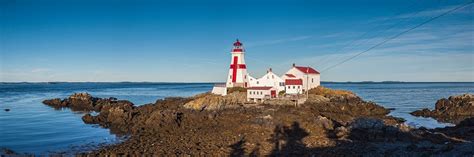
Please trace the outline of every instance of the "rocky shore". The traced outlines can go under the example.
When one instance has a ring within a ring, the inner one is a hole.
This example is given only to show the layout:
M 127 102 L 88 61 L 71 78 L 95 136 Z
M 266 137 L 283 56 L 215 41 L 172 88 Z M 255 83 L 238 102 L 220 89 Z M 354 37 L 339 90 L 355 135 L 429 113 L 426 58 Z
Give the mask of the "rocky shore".
M 435 119 L 441 122 L 445 122 L 457 124 L 463 120 L 470 117 L 474 117 L 474 95 L 470 94 L 462 94 L 464 95 L 452 96 L 447 99 L 443 98 L 436 102 L 434 110 L 430 110 L 426 108 L 412 112 L 411 114 L 415 116 L 430 117 Z
M 451 127 L 440 129 L 419 129 L 411 128 L 402 123 L 402 119 L 388 116 L 388 110 L 372 102 L 366 102 L 351 92 L 327 89 L 321 87 L 310 91 L 309 99 L 304 104 L 297 106 L 280 102 L 270 102 L 262 104 L 248 104 L 244 99 L 244 93 L 238 91 L 223 97 L 207 93 L 188 98 L 168 98 L 138 107 L 127 101 L 118 100 L 114 98 L 95 98 L 88 94 L 75 94 L 63 100 L 57 99 L 45 100 L 44 103 L 55 108 L 69 107 L 74 110 L 99 112 L 99 115 L 85 114 L 82 118 L 85 123 L 92 124 L 98 124 L 118 134 L 125 134 L 131 137 L 119 144 L 106 146 L 90 152 L 81 152 L 77 155 L 131 155 L 194 156 L 342 156 L 406 156 L 439 155 L 472 156 L 474 152 L 473 138 L 474 128 L 474 118 L 466 119 L 455 127 Z

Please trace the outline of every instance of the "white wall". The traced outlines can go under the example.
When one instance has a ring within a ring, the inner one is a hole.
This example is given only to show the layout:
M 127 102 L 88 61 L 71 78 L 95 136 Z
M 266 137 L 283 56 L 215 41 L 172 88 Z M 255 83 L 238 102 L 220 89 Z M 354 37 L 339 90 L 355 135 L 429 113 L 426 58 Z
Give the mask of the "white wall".
M 223 86 L 214 86 L 211 92 L 214 94 L 220 95 L 224 96 L 227 95 L 227 87 Z
M 227 87 L 233 87 L 232 78 L 233 73 L 233 69 L 230 68 L 230 65 L 234 64 L 234 57 L 236 56 L 238 57 L 237 64 L 245 64 L 244 53 L 245 52 L 232 52 L 231 59 L 231 61 L 228 67 L 229 68 L 229 72 L 227 77 L 227 81 L 226 83 Z M 238 67 L 236 75 L 236 84 L 240 84 L 244 85 L 247 81 L 247 87 L 249 87 L 249 83 L 248 85 L 249 79 L 247 69 L 239 69 Z
M 285 85 L 285 88 L 286 94 L 302 94 L 302 89 L 304 88 L 300 85 Z
M 267 90 L 254 90 L 248 89 L 247 92 L 247 100 L 250 101 L 250 99 L 262 99 L 262 101 L 265 97 L 266 95 L 269 99 L 271 96 L 271 90 L 276 90 L 272 88 L 273 89 Z
M 269 72 L 260 78 L 255 81 L 255 85 L 253 86 L 261 86 L 272 87 L 276 89 L 277 93 L 281 91 L 285 90 L 285 88 L 284 86 L 280 86 L 280 83 L 284 83 L 284 80 L 279 77 L 279 76 L 270 71 Z
M 248 74 L 249 82 L 249 86 L 252 87 L 256 86 L 257 79 L 253 78 L 255 77 L 250 76 L 250 74 Z

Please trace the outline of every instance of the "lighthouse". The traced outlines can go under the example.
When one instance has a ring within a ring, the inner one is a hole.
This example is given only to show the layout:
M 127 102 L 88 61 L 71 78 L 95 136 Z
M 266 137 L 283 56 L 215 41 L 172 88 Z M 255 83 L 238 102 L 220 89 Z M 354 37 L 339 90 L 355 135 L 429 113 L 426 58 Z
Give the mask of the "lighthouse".
M 214 94 L 225 96 L 227 93 L 228 88 L 237 87 L 242 87 L 247 89 L 247 100 L 250 101 L 260 102 L 269 99 L 280 97 L 278 93 L 294 95 L 301 94 L 319 86 L 320 84 L 320 73 L 314 69 L 308 66 L 297 66 L 293 64 L 292 68 L 285 74 L 281 77 L 271 71 L 273 70 L 270 68 L 265 75 L 260 78 L 254 78 L 247 73 L 247 69 L 244 58 L 245 51 L 241 42 L 237 39 L 233 44 L 233 47 L 231 51 L 231 61 L 227 78 L 227 82 L 215 84 L 211 92 Z
M 231 51 L 231 62 L 227 80 L 226 85 L 228 87 L 243 87 L 245 88 L 249 86 L 248 81 L 249 83 L 249 77 L 247 71 L 245 62 L 244 57 L 245 52 L 243 46 L 243 44 L 237 39 L 235 43 L 234 42 L 233 47 Z

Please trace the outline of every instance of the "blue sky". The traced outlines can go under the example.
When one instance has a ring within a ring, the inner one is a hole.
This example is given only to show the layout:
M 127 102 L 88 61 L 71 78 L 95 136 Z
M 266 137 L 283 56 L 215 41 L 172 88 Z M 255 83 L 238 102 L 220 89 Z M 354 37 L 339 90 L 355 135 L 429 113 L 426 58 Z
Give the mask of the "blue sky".
M 0 6 L 0 81 L 12 82 L 25 81 L 134 81 L 169 82 L 215 82 L 225 81 L 230 63 L 230 48 L 237 37 L 243 42 L 246 49 L 247 68 L 253 77 L 261 77 L 270 66 L 277 73 L 282 74 L 288 70 L 292 63 L 313 67 L 322 72 L 322 81 L 474 81 L 474 35 L 473 4 L 440 18 L 364 54 L 350 61 L 328 70 L 325 69 L 394 35 L 457 6 L 469 2 L 465 0 L 428 0 L 348 1 L 201 1 L 197 2 L 177 1 L 139 1 L 45 0 L 41 1 L 27 0 L 2 0 Z

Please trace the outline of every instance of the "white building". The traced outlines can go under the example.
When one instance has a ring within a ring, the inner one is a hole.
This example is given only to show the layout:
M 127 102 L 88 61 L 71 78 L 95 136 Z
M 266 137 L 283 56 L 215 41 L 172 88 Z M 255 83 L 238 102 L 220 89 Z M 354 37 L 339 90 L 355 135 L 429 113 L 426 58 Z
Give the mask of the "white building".
M 266 99 L 276 98 L 277 97 L 277 93 L 275 88 L 273 87 L 251 87 L 247 88 L 247 101 L 261 102 Z
M 318 87 L 320 84 L 320 73 L 314 69 L 310 67 L 297 66 L 294 64 L 293 63 L 293 67 L 288 71 L 282 77 L 283 80 L 290 79 L 301 79 L 302 81 L 302 87 L 303 87 L 301 91 L 304 92 L 310 89 Z
M 285 93 L 288 94 L 302 94 L 303 92 L 303 83 L 302 79 L 298 79 L 292 78 L 294 79 L 285 79 Z
M 284 80 L 274 73 L 273 73 L 271 68 L 270 68 L 265 75 L 257 79 L 251 77 L 250 82 L 250 87 L 274 87 L 277 91 L 278 92 L 285 90 L 284 81 Z

